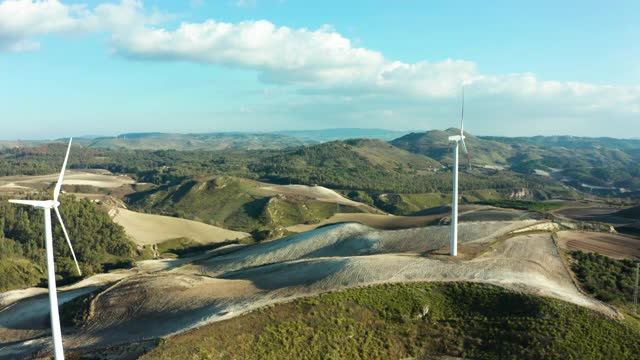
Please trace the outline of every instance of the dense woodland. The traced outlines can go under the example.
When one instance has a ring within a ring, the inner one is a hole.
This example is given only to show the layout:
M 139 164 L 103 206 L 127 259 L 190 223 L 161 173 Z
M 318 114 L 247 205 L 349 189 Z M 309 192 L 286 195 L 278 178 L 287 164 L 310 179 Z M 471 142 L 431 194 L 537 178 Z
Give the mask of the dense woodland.
M 639 262 L 631 260 L 618 260 L 602 255 L 595 253 L 587 253 L 579 251 L 575 251 L 570 253 L 575 261 L 573 265 L 573 269 L 582 285 L 584 289 L 595 297 L 600 300 L 618 305 L 629 304 L 633 302 L 633 297 L 635 286 L 635 275 L 636 267 Z
M 29 207 L 10 204 L 3 199 L 0 203 L 0 291 L 20 287 L 38 285 L 45 276 L 44 225 L 43 211 Z M 122 227 L 112 222 L 107 214 L 90 201 L 62 197 L 60 209 L 84 276 L 103 271 L 103 265 L 108 267 L 125 259 L 131 259 L 136 255 L 135 246 L 127 237 Z M 78 275 L 61 228 L 54 216 L 52 221 L 56 270 L 62 284 L 75 279 Z

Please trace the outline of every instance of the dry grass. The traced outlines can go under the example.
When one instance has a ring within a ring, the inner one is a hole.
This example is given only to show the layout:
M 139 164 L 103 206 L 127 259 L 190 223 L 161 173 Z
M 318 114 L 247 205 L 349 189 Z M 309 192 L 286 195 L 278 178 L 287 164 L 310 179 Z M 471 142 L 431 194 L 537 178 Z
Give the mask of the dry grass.
M 64 185 L 85 185 L 100 188 L 116 188 L 121 186 L 134 184 L 135 180 L 127 176 L 121 175 L 113 175 L 96 172 L 87 172 L 70 170 L 65 173 Z M 58 180 L 58 174 L 49 174 L 51 175 L 33 176 L 18 176 L 0 177 L 0 185 L 17 186 L 40 189 L 48 186 L 54 183 Z
M 229 230 L 195 221 L 166 216 L 139 213 L 121 208 L 111 209 L 110 214 L 115 222 L 124 227 L 127 234 L 131 237 L 133 241 L 140 245 L 157 244 L 169 240 L 177 238 L 185 237 L 202 244 L 214 243 L 246 238 L 251 235 L 247 233 Z

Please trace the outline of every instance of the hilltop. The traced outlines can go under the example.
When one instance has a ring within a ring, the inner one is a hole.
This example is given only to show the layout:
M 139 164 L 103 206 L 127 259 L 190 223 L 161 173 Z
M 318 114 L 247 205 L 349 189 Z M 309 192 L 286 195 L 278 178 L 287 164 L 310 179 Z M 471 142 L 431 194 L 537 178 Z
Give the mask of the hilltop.
M 269 238 L 282 236 L 286 231 L 284 227 L 300 224 L 310 224 L 319 222 L 338 212 L 366 212 L 375 210 L 343 198 L 334 192 L 336 199 L 318 196 L 311 187 L 308 192 L 301 188 L 297 191 L 271 187 L 267 184 L 245 179 L 225 176 L 214 176 L 210 177 L 198 177 L 184 181 L 178 184 L 132 194 L 127 197 L 127 203 L 134 209 L 195 220 L 227 229 L 249 232 L 260 238 Z
M 422 133 L 412 133 L 391 141 L 394 146 L 416 153 L 425 155 L 443 163 L 451 165 L 453 161 L 452 146 L 448 139 L 449 136 L 455 135 L 459 135 L 460 131 L 459 129 L 450 128 L 445 131 L 435 130 Z M 498 165 L 509 166 L 508 159 L 512 157 L 513 151 L 510 146 L 497 142 L 476 137 L 465 131 L 465 141 L 469 150 L 472 155 L 472 161 L 474 164 L 487 165 Z

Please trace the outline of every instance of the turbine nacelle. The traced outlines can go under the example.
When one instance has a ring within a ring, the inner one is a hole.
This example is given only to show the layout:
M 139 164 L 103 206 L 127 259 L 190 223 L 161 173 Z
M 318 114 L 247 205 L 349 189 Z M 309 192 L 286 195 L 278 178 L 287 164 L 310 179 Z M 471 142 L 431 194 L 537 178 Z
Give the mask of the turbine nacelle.
M 467 137 L 463 135 L 456 135 L 454 136 L 449 136 L 448 140 L 451 142 L 456 142 L 465 141 L 463 140 Z

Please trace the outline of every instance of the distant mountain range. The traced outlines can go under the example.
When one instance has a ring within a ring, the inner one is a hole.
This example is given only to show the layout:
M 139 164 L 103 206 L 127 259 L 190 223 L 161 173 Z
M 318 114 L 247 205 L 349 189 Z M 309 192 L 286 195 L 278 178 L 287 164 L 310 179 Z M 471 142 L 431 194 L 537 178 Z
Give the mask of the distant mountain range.
M 298 130 L 261 133 L 229 132 L 194 134 L 146 133 L 132 133 L 119 135 L 115 137 L 105 137 L 88 140 L 82 140 L 87 147 L 113 149 L 125 148 L 132 149 L 159 150 L 173 149 L 178 150 L 244 150 L 279 149 L 296 146 L 316 144 L 331 141 L 358 138 L 379 139 L 388 141 L 406 134 L 407 132 L 378 129 L 367 129 L 346 128 L 342 129 L 308 130 Z
M 115 150 L 120 149 L 153 150 L 245 150 L 279 149 L 310 144 L 297 138 L 278 134 L 262 133 L 225 133 L 191 134 L 147 133 L 132 133 L 120 135 L 116 137 L 105 137 L 93 139 L 80 139 L 78 143 L 90 148 L 98 148 Z
M 90 136 L 83 136 L 74 138 L 75 143 L 89 148 L 151 150 L 245 150 L 280 149 L 304 145 L 309 145 L 338 140 L 344 140 L 358 138 L 379 139 L 388 141 L 404 135 L 409 132 L 380 129 L 338 128 L 336 129 L 312 130 L 296 130 L 258 133 L 244 132 L 223 132 L 186 134 L 151 132 L 147 133 L 127 133 L 112 137 Z M 0 140 L 0 148 L 32 147 L 51 142 L 46 140 Z

